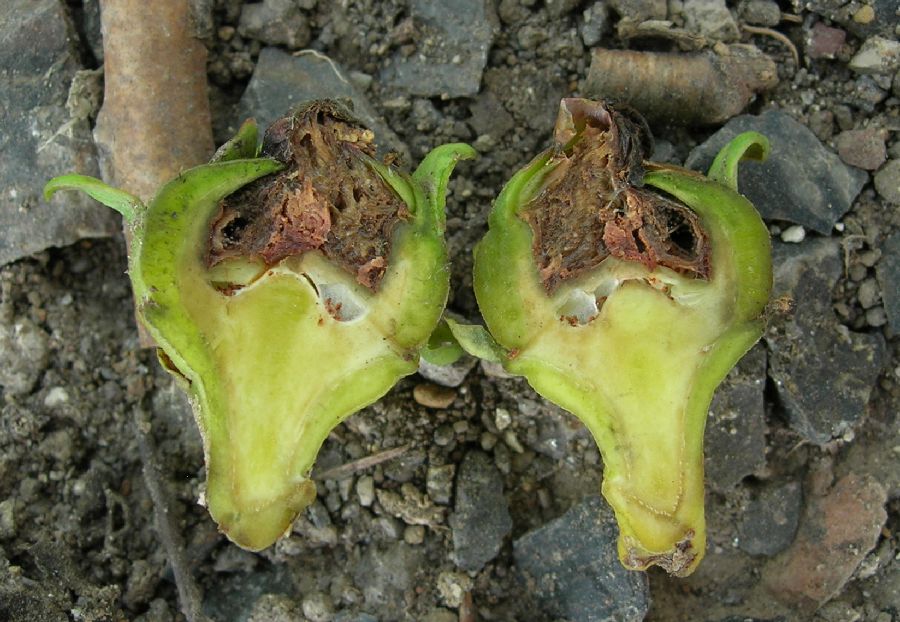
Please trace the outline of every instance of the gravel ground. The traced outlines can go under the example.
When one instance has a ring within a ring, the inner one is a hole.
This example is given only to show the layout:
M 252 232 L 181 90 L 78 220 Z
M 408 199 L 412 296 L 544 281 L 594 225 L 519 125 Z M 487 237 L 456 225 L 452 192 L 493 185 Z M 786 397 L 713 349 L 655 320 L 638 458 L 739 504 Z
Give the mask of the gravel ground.
M 3 234 L 0 300 L 0 620 L 184 620 L 187 601 L 214 621 L 632 621 L 900 621 L 900 383 L 900 293 L 900 72 L 896 0 L 777 2 L 766 0 L 445 0 L 291 0 L 195 2 L 209 27 L 209 73 L 216 139 L 223 142 L 246 114 L 265 121 L 304 97 L 345 96 L 409 166 L 441 142 L 462 141 L 475 145 L 480 158 L 460 165 L 450 185 L 447 230 L 453 264 L 450 311 L 471 321 L 479 318 L 471 286 L 471 247 L 484 234 L 490 202 L 511 174 L 547 145 L 561 96 L 613 96 L 590 71 L 600 48 L 734 57 L 723 86 L 711 83 L 699 92 L 726 98 L 746 87 L 746 99 L 723 118 L 682 122 L 700 110 L 675 91 L 662 91 L 664 114 L 652 120 L 657 159 L 702 168 L 728 136 L 747 128 L 763 130 L 773 141 L 773 160 L 741 179 L 741 188 L 760 207 L 775 240 L 776 292 L 781 303 L 763 340 L 729 376 L 713 403 L 706 437 L 708 553 L 697 572 L 687 579 L 623 571 L 614 556 L 615 522 L 598 496 L 603 461 L 585 428 L 573 417 L 537 396 L 524 381 L 467 358 L 450 368 L 424 368 L 333 431 L 318 457 L 319 497 L 276 546 L 252 555 L 222 538 L 198 500 L 204 479 L 202 447 L 185 399 L 148 350 L 138 347 L 123 241 L 90 205 L 75 224 L 56 216 L 14 218 L 32 208 L 21 193 L 37 193 L 43 178 L 92 157 L 89 129 L 101 75 L 77 73 L 84 131 L 60 146 L 54 134 L 37 146 L 46 125 L 57 127 L 75 71 L 102 66 L 97 1 L 35 0 L 48 33 L 56 23 L 70 38 L 33 37 L 11 49 L 23 2 L 0 9 L 1 141 L 7 159 L 18 153 L 31 170 L 1 162 Z M 160 490 L 168 498 L 166 521 L 182 542 L 172 563 L 157 523 Z M 626 69 L 648 92 L 664 79 L 651 64 Z M 197 588 L 179 600 L 176 576 L 191 575 Z M 44 53 L 64 44 L 65 64 Z

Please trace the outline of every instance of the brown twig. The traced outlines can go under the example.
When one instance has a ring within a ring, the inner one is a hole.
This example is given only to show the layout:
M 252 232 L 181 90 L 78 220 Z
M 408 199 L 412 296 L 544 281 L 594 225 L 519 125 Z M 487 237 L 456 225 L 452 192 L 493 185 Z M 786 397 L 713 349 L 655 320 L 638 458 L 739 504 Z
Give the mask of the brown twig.
M 790 39 L 782 33 L 776 30 L 770 28 L 755 26 L 745 25 L 741 25 L 743 30 L 749 33 L 772 37 L 786 46 L 789 50 L 793 59 L 796 68 L 800 69 L 800 59 L 798 51 L 796 47 Z
M 722 46 L 721 53 L 676 54 L 595 48 L 584 89 L 586 96 L 607 99 L 627 104 L 635 108 L 651 121 L 684 124 L 719 124 L 740 113 L 757 93 L 774 87 L 778 81 L 776 64 L 750 45 Z
M 95 134 L 105 180 L 136 195 L 146 202 L 152 198 L 159 187 L 185 169 L 207 161 L 213 151 L 213 144 L 206 78 L 206 48 L 194 35 L 189 0 L 101 0 L 105 90 L 103 106 L 98 116 Z M 140 342 L 146 347 L 152 345 L 152 340 L 142 329 Z
M 410 445 L 404 445 L 399 447 L 393 448 L 376 453 L 327 470 L 319 473 L 314 473 L 312 478 L 319 481 L 330 480 L 340 480 L 359 472 L 396 458 L 406 453 L 409 449 Z
M 143 469 L 144 479 L 153 503 L 157 531 L 172 569 L 183 613 L 189 622 L 208 622 L 209 618 L 202 613 L 202 595 L 190 571 L 190 567 L 186 558 L 184 542 L 175 524 L 170 508 L 169 495 L 163 483 L 156 457 L 155 445 L 152 436 L 152 429 L 148 412 L 144 405 L 138 405 L 135 414 L 135 428 Z
M 471 591 L 466 591 L 459 609 L 458 620 L 460 622 L 477 622 L 476 612 Z

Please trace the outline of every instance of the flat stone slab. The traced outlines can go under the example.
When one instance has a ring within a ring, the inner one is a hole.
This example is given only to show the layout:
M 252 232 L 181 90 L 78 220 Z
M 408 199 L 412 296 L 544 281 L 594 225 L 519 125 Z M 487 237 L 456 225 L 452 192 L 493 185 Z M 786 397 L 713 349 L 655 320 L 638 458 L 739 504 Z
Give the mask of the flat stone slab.
M 786 549 L 794 540 L 802 507 L 802 490 L 799 482 L 789 482 L 779 485 L 767 485 L 754 492 L 741 518 L 738 528 L 738 547 L 752 555 L 772 556 Z
M 842 267 L 839 243 L 831 239 L 806 240 L 800 245 L 776 243 L 774 247 L 775 282 L 774 297 L 788 295 L 795 305 L 789 314 L 774 317 L 765 337 L 769 352 L 769 373 L 787 413 L 790 426 L 808 441 L 821 445 L 843 435 L 865 414 L 870 395 L 884 363 L 886 350 L 884 338 L 879 333 L 858 333 L 850 331 L 837 320 L 832 309 L 831 293 Z
M 764 393 L 766 377 L 766 354 L 764 346 L 758 345 L 747 353 L 730 373 L 716 392 L 710 407 L 704 439 L 706 480 L 712 489 L 724 493 L 729 491 L 746 477 L 762 469 L 766 461 L 766 430 Z
M 790 221 L 826 235 L 830 234 L 835 224 L 848 210 L 868 179 L 864 171 L 845 165 L 836 154 L 827 149 L 809 129 L 784 112 L 772 110 L 758 116 L 742 115 L 734 118 L 705 142 L 692 151 L 686 162 L 686 167 L 706 173 L 718 151 L 738 134 L 747 131 L 756 131 L 765 135 L 771 143 L 771 154 L 765 163 L 745 162 L 739 168 L 739 189 L 754 205 L 764 218 Z
M 111 235 L 120 227 L 117 215 L 80 193 L 60 193 L 49 203 L 42 198 L 43 185 L 53 176 L 75 172 L 99 177 L 99 168 L 87 119 L 72 119 L 66 106 L 69 86 L 80 67 L 75 48 L 75 35 L 61 2 L 57 0 L 7 0 L 0 4 L 0 128 L 0 211 L 0 265 L 35 253 L 49 247 L 68 245 L 81 238 Z
M 504 539 L 512 529 L 512 523 L 503 489 L 502 475 L 489 455 L 480 451 L 471 451 L 464 458 L 457 475 L 456 496 L 454 511 L 449 520 L 452 534 L 455 562 L 459 568 L 469 571 L 478 571 L 498 554 Z
M 411 0 L 410 9 L 415 36 L 415 51 L 407 57 L 400 51 L 392 57 L 389 64 L 381 73 L 381 80 L 391 86 L 403 89 L 410 94 L 429 97 L 441 96 L 454 97 L 472 96 L 478 93 L 489 50 L 493 41 L 495 20 L 491 6 L 486 0 Z
M 515 541 L 513 553 L 516 565 L 526 581 L 529 588 L 550 615 L 567 620 L 583 622 L 638 622 L 644 619 L 649 609 L 649 591 L 646 573 L 625 570 L 619 562 L 616 546 L 618 530 L 612 511 L 599 495 L 586 498 L 563 515 Z
M 358 119 L 375 132 L 376 140 L 380 154 L 392 149 L 407 155 L 407 148 L 393 131 L 385 125 L 367 99 L 354 87 L 338 64 L 328 57 L 312 50 L 293 55 L 272 47 L 262 48 L 256 68 L 238 107 L 238 117 L 235 121 L 235 128 L 246 118 L 255 117 L 261 132 L 277 119 L 283 116 L 291 109 L 305 102 L 318 99 L 338 99 L 350 102 Z
M 851 473 L 840 480 L 822 496 L 811 500 L 801 522 L 796 541 L 784 554 L 771 562 L 764 570 L 764 583 L 778 599 L 810 611 L 815 610 L 840 592 L 860 563 L 876 545 L 887 517 L 884 505 L 888 499 L 885 489 L 873 478 L 860 476 Z

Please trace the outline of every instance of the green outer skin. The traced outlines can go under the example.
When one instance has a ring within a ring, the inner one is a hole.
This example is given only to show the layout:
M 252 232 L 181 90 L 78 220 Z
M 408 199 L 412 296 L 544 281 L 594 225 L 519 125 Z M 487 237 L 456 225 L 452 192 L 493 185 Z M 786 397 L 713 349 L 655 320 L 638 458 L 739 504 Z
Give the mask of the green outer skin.
M 320 446 L 332 428 L 349 415 L 383 396 L 401 377 L 417 370 L 418 350 L 438 323 L 450 289 L 446 247 L 443 237 L 445 191 L 449 175 L 458 160 L 475 156 L 468 145 L 446 145 L 431 151 L 411 178 L 371 163 L 407 203 L 413 218 L 397 227 L 386 273 L 376 294 L 357 286 L 353 277 L 331 265 L 315 251 L 283 262 L 232 297 L 221 293 L 208 282 L 204 255 L 210 222 L 221 199 L 252 180 L 282 168 L 269 159 L 244 159 L 255 140 L 255 125 L 244 125 L 240 133 L 217 153 L 217 162 L 191 169 L 163 187 L 147 208 L 138 212 L 130 224 L 135 236 L 129 264 L 140 316 L 170 362 L 162 360 L 189 392 L 203 439 L 207 470 L 206 504 L 225 535 L 246 549 L 259 550 L 272 544 L 315 497 L 315 487 L 308 476 Z M 339 323 L 329 313 L 311 282 L 339 284 L 364 303 L 367 311 L 357 319 Z M 52 189 L 85 187 L 77 183 L 57 183 Z
M 705 545 L 703 506 L 703 430 L 712 393 L 731 368 L 762 334 L 764 312 L 772 286 L 769 234 L 752 205 L 729 187 L 685 170 L 653 166 L 643 182 L 674 195 L 698 214 L 711 240 L 711 275 L 708 282 L 691 281 L 660 267 L 651 273 L 640 265 L 609 260 L 592 272 L 632 277 L 608 296 L 594 321 L 573 327 L 559 319 L 559 308 L 568 293 L 580 287 L 592 288 L 589 274 L 548 297 L 540 282 L 531 252 L 532 230 L 516 213 L 540 190 L 542 180 L 553 167 L 552 152 L 547 151 L 513 177 L 498 198 L 489 219 L 490 230 L 475 251 L 474 287 L 487 327 L 500 346 L 508 351 L 503 364 L 508 371 L 525 376 L 536 391 L 579 417 L 592 432 L 604 456 L 604 494 L 615 511 L 620 528 L 619 554 L 626 567 L 640 570 L 655 563 L 680 576 L 690 574 L 702 557 Z M 765 152 L 765 138 L 741 136 L 727 146 L 717 160 L 724 175 L 750 149 L 755 157 Z M 639 279 L 650 275 L 671 284 L 674 301 Z M 468 345 L 463 334 L 453 331 L 468 350 L 485 347 L 483 343 Z

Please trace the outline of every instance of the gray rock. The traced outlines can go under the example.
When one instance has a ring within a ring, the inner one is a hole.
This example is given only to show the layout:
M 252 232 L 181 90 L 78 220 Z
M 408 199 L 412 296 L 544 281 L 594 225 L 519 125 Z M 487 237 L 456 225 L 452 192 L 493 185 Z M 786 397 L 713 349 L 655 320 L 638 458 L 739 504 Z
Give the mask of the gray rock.
M 880 294 L 878 284 L 874 278 L 868 278 L 860 283 L 857 293 L 857 298 L 860 304 L 863 309 L 869 309 L 877 304 L 880 298 Z
M 742 115 L 733 119 L 704 143 L 692 151 L 686 163 L 689 168 L 706 171 L 721 148 L 736 135 L 744 131 L 755 130 L 767 136 L 771 144 L 770 158 L 764 163 L 746 162 L 739 169 L 739 190 L 753 202 L 764 218 L 786 220 L 827 235 L 840 217 L 847 212 L 868 178 L 867 173 L 844 165 L 836 155 L 824 147 L 811 131 L 784 112 L 772 110 L 758 116 Z
M 884 242 L 882 249 L 882 256 L 876 267 L 876 277 L 881 287 L 881 292 L 888 323 L 892 332 L 900 335 L 900 233 L 896 233 Z
M 294 598 L 284 594 L 274 593 L 269 593 L 261 595 L 254 604 L 251 612 L 246 622 L 293 622 L 300 619 L 301 615 L 301 608 Z
M 584 10 L 579 30 L 584 44 L 588 47 L 591 47 L 598 44 L 609 30 L 610 26 L 609 15 L 609 10 L 606 2 L 601 0 L 594 3 Z
M 451 365 L 437 365 L 429 362 L 422 358 L 420 360 L 418 372 L 425 378 L 437 384 L 447 387 L 457 387 L 461 385 L 470 371 L 474 368 L 478 361 L 476 358 L 465 355 Z
M 485 89 L 469 106 L 469 110 L 472 115 L 468 122 L 479 136 L 489 135 L 495 138 L 499 138 L 515 128 L 515 120 L 506 110 L 498 97 L 491 91 Z
M 47 364 L 49 355 L 49 335 L 25 317 L 11 322 L 3 321 L 0 327 L 0 385 L 6 395 L 13 396 L 23 395 L 32 391 Z
M 900 159 L 892 159 L 874 175 L 874 181 L 875 187 L 879 195 L 889 202 L 900 205 Z
M 76 45 L 77 38 L 67 18 L 64 4 L 56 0 L 9 0 L 0 4 L 0 126 L 3 130 L 0 134 L 0 201 L 0 265 L 51 247 L 67 245 L 81 238 L 111 235 L 118 227 L 118 219 L 112 211 L 102 207 L 81 193 L 61 193 L 49 203 L 42 199 L 42 187 L 52 176 L 75 172 L 95 176 L 100 175 L 87 118 L 72 118 L 66 107 L 69 86 L 80 67 Z
M 636 622 L 643 620 L 649 609 L 649 591 L 646 573 L 626 571 L 620 564 L 617 553 L 616 542 L 618 531 L 612 512 L 599 496 L 589 496 L 559 518 L 527 534 L 515 542 L 513 552 L 516 565 L 533 593 L 550 615 L 581 622 Z
M 388 479 L 401 483 L 408 482 L 416 475 L 417 471 L 425 462 L 427 458 L 427 452 L 422 448 L 414 448 L 405 452 L 396 458 L 386 463 L 383 468 L 384 474 Z
M 879 36 L 874 36 L 865 41 L 858 52 L 852 57 L 848 64 L 850 69 L 861 74 L 874 74 L 889 75 L 897 71 L 900 66 L 900 42 Z
M 375 132 L 380 151 L 395 149 L 405 154 L 407 150 L 396 134 L 383 123 L 366 98 L 355 89 L 335 62 L 326 56 L 314 51 L 306 51 L 295 57 L 275 48 L 263 48 L 252 77 L 238 107 L 238 118 L 234 120 L 235 129 L 244 118 L 254 117 L 261 128 L 265 128 L 292 108 L 311 100 L 326 98 L 349 100 L 357 117 Z
M 551 18 L 558 19 L 571 11 L 577 7 L 580 1 L 581 0 L 545 0 L 544 6 L 548 14 Z
M 311 622 L 329 622 L 333 619 L 334 609 L 333 601 L 329 595 L 322 592 L 317 591 L 305 595 L 302 602 L 302 611 L 304 616 Z
M 426 475 L 426 489 L 429 497 L 436 503 L 445 505 L 450 503 L 452 497 L 454 480 L 456 465 L 452 464 L 438 466 L 429 466 Z
M 381 80 L 388 85 L 402 89 L 412 94 L 430 97 L 435 96 L 461 97 L 474 95 L 479 91 L 482 74 L 493 39 L 496 19 L 491 3 L 486 0 L 445 0 L 439 3 L 428 0 L 412 0 L 409 12 L 418 27 L 417 49 L 411 56 L 405 56 L 398 50 L 381 73 Z
M 647 20 L 658 20 L 665 19 L 667 14 L 667 4 L 666 0 L 613 0 L 609 2 L 610 7 L 624 19 L 640 22 Z
M 205 593 L 203 612 L 213 620 L 227 620 L 235 622 L 246 622 L 258 614 L 267 602 L 272 604 L 293 600 L 286 597 L 279 598 L 274 596 L 293 593 L 293 587 L 288 571 L 284 565 L 268 565 L 252 572 L 222 573 L 219 577 Z M 256 617 L 257 620 L 269 618 Z
M 399 614 L 404 604 L 404 592 L 412 586 L 417 571 L 425 561 L 423 548 L 400 542 L 395 542 L 384 548 L 370 545 L 357 563 L 353 564 L 353 577 L 355 583 L 363 593 L 367 609 L 378 609 L 381 613 L 382 619 L 401 619 Z
M 883 366 L 885 354 L 885 342 L 880 334 L 853 333 L 838 322 L 832 309 L 831 291 L 842 269 L 840 246 L 831 239 L 809 240 L 801 245 L 776 244 L 774 256 L 775 274 L 774 296 L 788 295 L 795 304 L 792 315 L 776 317 L 765 336 L 769 351 L 769 371 L 792 428 L 810 442 L 821 445 L 847 432 L 863 415 L 875 382 Z
M 740 5 L 740 12 L 745 21 L 749 23 L 764 26 L 777 26 L 781 20 L 781 10 L 778 4 L 771 0 L 747 0 Z
M 740 35 L 736 21 L 728 9 L 724 0 L 685 0 L 682 9 L 685 20 L 685 27 L 688 31 L 696 33 L 715 41 L 733 42 L 738 40 Z
M 535 25 L 527 24 L 520 28 L 517 34 L 517 40 L 520 48 L 527 50 L 535 50 L 543 43 L 548 40 L 549 36 L 544 25 L 539 26 Z
M 505 537 L 511 531 L 512 523 L 503 489 L 503 480 L 501 474 L 488 455 L 480 451 L 470 451 L 463 459 L 457 478 L 454 511 L 449 520 L 454 548 L 454 561 L 459 568 L 469 571 L 478 571 L 497 555 Z
M 728 492 L 742 480 L 765 466 L 766 432 L 764 394 L 766 374 L 766 354 L 763 346 L 757 346 L 750 351 L 729 374 L 713 398 L 705 434 L 705 469 L 708 482 L 711 488 L 719 492 Z
M 484 91 L 492 94 L 513 119 L 517 126 L 523 125 L 537 132 L 545 132 L 547 128 L 552 127 L 558 113 L 560 99 L 568 93 L 564 78 L 556 72 L 549 72 L 531 64 L 522 63 L 512 67 L 491 67 L 484 74 Z
M 282 45 L 293 50 L 300 49 L 309 43 L 311 34 L 307 19 L 293 0 L 266 0 L 262 2 L 246 4 L 242 8 L 238 29 L 241 35 L 258 40 L 269 45 Z
M 888 96 L 889 82 L 885 85 L 876 80 L 877 76 L 861 75 L 850 86 L 848 96 L 845 101 L 850 105 L 856 108 L 861 112 L 871 116 L 877 105 L 884 101 Z
M 792 543 L 795 536 L 802 506 L 802 491 L 799 482 L 790 482 L 776 486 L 765 486 L 754 495 L 742 516 L 738 528 L 739 539 L 738 546 L 751 555 L 773 556 L 785 549 Z

